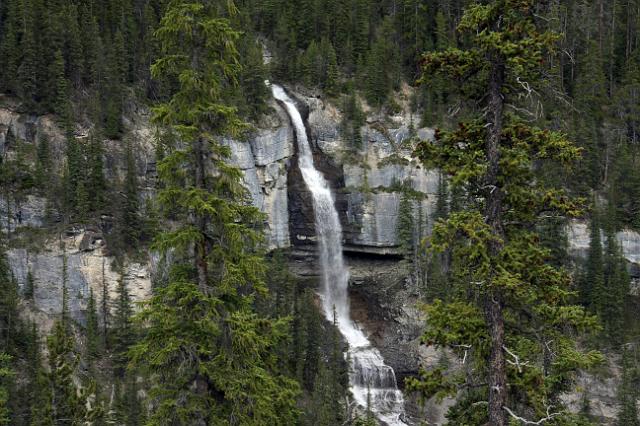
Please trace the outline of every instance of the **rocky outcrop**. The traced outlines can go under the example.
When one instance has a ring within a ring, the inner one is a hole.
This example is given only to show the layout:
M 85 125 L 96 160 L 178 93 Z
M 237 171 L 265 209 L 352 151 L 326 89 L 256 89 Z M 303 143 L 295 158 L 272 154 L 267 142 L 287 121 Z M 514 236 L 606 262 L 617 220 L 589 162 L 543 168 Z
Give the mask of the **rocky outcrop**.
M 308 113 L 306 119 L 316 167 L 321 170 L 334 189 L 336 204 L 342 222 L 346 251 L 351 251 L 376 254 L 396 254 L 398 245 L 397 234 L 399 206 L 403 191 L 409 190 L 423 196 L 412 203 L 414 220 L 421 223 L 425 229 L 429 227 L 429 219 L 435 203 L 439 175 L 434 171 L 427 171 L 412 160 L 411 153 L 415 142 L 413 138 L 430 139 L 434 135 L 430 129 L 411 130 L 411 117 L 396 117 L 394 121 L 384 122 L 373 116 L 360 130 L 363 142 L 362 146 L 355 152 L 344 139 L 340 131 L 342 116 L 334 106 L 317 97 L 297 95 L 299 102 Z M 296 168 L 289 169 L 289 208 L 291 224 L 291 237 L 293 245 L 304 245 L 314 241 L 314 229 L 311 200 Z
M 157 257 L 150 253 L 143 259 L 127 262 L 122 272 L 117 268 L 106 247 L 102 231 L 109 227 L 114 212 L 107 207 L 103 214 L 102 229 L 92 228 L 63 227 L 56 209 L 56 200 L 33 194 L 7 197 L 5 192 L 0 190 L 0 232 L 11 234 L 7 256 L 12 273 L 23 292 L 30 276 L 34 289 L 33 301 L 26 303 L 25 314 L 36 319 L 42 332 L 46 332 L 52 321 L 62 310 L 62 284 L 66 275 L 70 315 L 79 322 L 84 323 L 90 288 L 100 302 L 105 287 L 110 300 L 114 300 L 116 287 L 122 273 L 133 301 L 146 300 L 151 293 L 151 276 Z M 36 145 L 42 138 L 47 138 L 52 169 L 51 178 L 52 187 L 62 174 L 66 148 L 66 138 L 52 115 L 32 116 L 19 113 L 16 105 L 5 99 L 0 110 L 0 157 L 11 159 L 20 151 L 31 153 L 25 160 L 33 166 Z M 155 195 L 156 166 L 153 130 L 149 123 L 148 110 L 130 104 L 125 121 L 128 139 L 133 145 L 141 201 Z M 104 140 L 104 175 L 109 185 L 116 185 L 124 179 L 126 172 L 126 143 L 121 140 Z M 74 130 L 75 137 L 81 144 L 87 142 L 92 128 L 79 125 Z
M 640 296 L 640 234 L 629 229 L 625 229 L 616 233 L 616 238 L 618 245 L 622 248 L 622 253 L 628 263 L 628 268 L 632 279 L 631 294 L 636 296 Z M 567 228 L 567 233 L 570 253 L 577 258 L 586 258 L 589 249 L 590 239 L 590 230 L 588 222 L 580 220 L 573 220 Z M 602 234 L 601 239 L 605 241 L 604 231 L 601 231 Z
M 20 289 L 23 293 L 28 280 L 32 280 L 34 294 L 32 307 L 37 311 L 45 314 L 52 319 L 62 312 L 63 282 L 66 281 L 69 311 L 72 317 L 80 323 L 84 323 L 90 289 L 101 304 L 103 291 L 107 291 L 109 308 L 117 298 L 116 290 L 119 280 L 123 277 L 133 301 L 147 300 L 151 293 L 151 270 L 156 260 L 151 257 L 145 262 L 129 262 L 122 271 L 115 267 L 115 259 L 105 253 L 104 241 L 100 233 L 95 230 L 78 229 L 57 239 L 48 240 L 38 252 L 20 248 L 11 249 L 7 253 L 9 264 Z
M 268 216 L 265 222 L 267 241 L 270 248 L 282 248 L 290 246 L 289 227 L 288 186 L 287 171 L 294 153 L 294 143 L 293 130 L 289 124 L 288 116 L 272 102 L 273 113 L 264 120 L 261 127 L 251 134 L 245 141 L 231 140 L 226 141 L 231 150 L 231 162 L 240 168 L 244 174 L 244 182 L 251 197 L 252 203 Z

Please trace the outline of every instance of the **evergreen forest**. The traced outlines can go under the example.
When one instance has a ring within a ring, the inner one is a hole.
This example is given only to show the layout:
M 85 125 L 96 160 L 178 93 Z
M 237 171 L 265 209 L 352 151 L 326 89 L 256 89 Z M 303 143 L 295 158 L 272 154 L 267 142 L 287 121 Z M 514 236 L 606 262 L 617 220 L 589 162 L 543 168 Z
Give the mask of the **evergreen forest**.
M 403 426 L 412 425 L 525 426 L 640 426 L 640 0 L 0 0 L 0 426 L 224 426 Z M 318 193 L 333 201 L 329 209 L 319 203 Z M 336 220 L 326 230 L 322 217 Z

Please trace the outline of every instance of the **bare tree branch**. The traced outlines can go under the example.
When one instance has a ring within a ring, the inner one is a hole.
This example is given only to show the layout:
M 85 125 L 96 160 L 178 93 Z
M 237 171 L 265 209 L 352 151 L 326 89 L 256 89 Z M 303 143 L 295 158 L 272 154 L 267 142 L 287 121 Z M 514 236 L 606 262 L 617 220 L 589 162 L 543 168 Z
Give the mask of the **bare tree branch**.
M 511 351 L 505 346 L 503 346 L 503 348 L 514 360 L 512 361 L 508 359 L 505 360 L 511 365 L 515 365 L 519 373 L 522 373 L 522 367 L 528 366 L 531 363 L 528 361 L 524 362 L 520 362 L 520 358 L 514 353 Z
M 527 425 L 540 425 L 562 414 L 562 412 L 550 413 L 550 407 L 547 407 L 547 416 L 537 421 L 532 421 L 524 418 L 517 415 L 511 410 L 506 406 L 502 408 L 513 418 Z

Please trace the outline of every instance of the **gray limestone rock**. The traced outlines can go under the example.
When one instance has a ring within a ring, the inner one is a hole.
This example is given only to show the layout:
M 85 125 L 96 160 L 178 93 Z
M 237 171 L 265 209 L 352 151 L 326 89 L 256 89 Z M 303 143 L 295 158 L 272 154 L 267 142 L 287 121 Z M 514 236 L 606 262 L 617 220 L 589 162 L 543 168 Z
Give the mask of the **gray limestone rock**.
M 632 278 L 636 279 L 640 278 L 640 234 L 634 231 L 628 229 L 617 232 L 616 237 L 618 243 L 622 250 L 623 255 L 629 263 L 629 268 Z M 573 220 L 567 227 L 567 234 L 569 246 L 569 251 L 575 256 L 579 258 L 586 258 L 589 249 L 590 239 L 590 231 L 588 222 L 581 220 Z M 636 292 L 637 284 L 635 282 L 631 292 Z M 604 232 L 601 230 L 602 235 L 601 237 L 604 242 Z
M 37 228 L 43 226 L 45 221 L 47 201 L 45 198 L 32 195 L 28 195 L 25 199 L 18 202 L 13 200 L 8 204 L 6 198 L 0 195 L 0 229 L 5 230 L 9 228 L 14 232 L 17 228 L 30 227 Z
M 64 276 L 64 261 L 66 257 L 66 275 L 69 309 L 72 318 L 80 323 L 84 323 L 90 288 L 98 300 L 102 292 L 103 283 L 107 286 L 110 301 L 115 300 L 117 284 L 120 277 L 120 272 L 112 268 L 114 259 L 105 255 L 102 249 L 97 247 L 91 250 L 83 249 L 89 240 L 94 246 L 98 244 L 99 238 L 94 232 L 81 230 L 77 235 L 68 236 L 62 240 L 62 244 L 58 241 L 52 241 L 36 253 L 30 253 L 23 249 L 12 249 L 7 252 L 9 265 L 21 292 L 24 290 L 29 272 L 32 276 L 34 285 L 34 309 L 50 316 L 60 315 L 62 308 L 62 292 Z M 128 263 L 125 267 L 125 279 L 133 301 L 144 301 L 151 295 L 151 259 L 145 263 Z
M 254 163 L 258 166 L 267 166 L 278 161 L 288 158 L 293 154 L 292 148 L 293 134 L 292 128 L 289 125 L 275 129 L 262 130 L 257 133 L 250 141 L 253 152 Z

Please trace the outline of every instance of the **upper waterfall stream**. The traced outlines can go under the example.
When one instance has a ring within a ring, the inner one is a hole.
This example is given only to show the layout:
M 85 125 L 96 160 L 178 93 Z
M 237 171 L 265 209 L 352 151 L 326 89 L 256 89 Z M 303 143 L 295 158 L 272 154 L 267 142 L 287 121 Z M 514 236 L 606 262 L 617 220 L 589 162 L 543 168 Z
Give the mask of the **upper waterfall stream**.
M 315 168 L 312 154 L 303 120 L 293 101 L 280 86 L 273 84 L 271 86 L 274 98 L 283 103 L 294 127 L 297 141 L 299 166 L 305 183 L 312 195 L 321 271 L 322 271 L 322 299 L 324 314 L 328 320 L 337 322 L 338 328 L 349 344 L 350 369 L 349 374 L 351 390 L 356 401 L 362 407 L 366 407 L 369 400 L 370 409 L 378 419 L 390 426 L 405 425 L 401 418 L 404 412 L 404 402 L 402 393 L 398 390 L 395 374 L 392 368 L 386 365 L 379 351 L 373 347 L 363 332 L 352 320 L 350 316 L 348 293 L 348 285 L 349 273 L 343 258 L 341 226 L 330 187 L 322 174 Z

